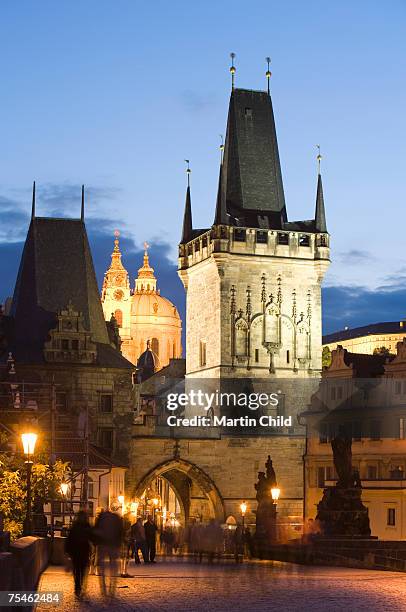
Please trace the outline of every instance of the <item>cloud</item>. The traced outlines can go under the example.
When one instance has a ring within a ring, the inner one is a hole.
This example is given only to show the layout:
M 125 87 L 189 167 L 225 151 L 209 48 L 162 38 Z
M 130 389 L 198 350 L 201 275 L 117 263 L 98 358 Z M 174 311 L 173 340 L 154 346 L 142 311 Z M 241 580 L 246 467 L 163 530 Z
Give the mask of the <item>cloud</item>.
M 209 93 L 203 93 L 191 90 L 184 90 L 181 95 L 181 99 L 184 106 L 187 110 L 194 112 L 199 112 L 213 105 L 215 100 L 214 96 Z
M 347 264 L 353 264 L 351 265 L 358 264 L 367 263 L 377 258 L 369 252 L 365 250 L 352 249 L 343 253 L 338 253 L 337 258 L 340 262 Z
M 171 244 L 163 242 L 154 242 L 149 251 L 151 265 L 154 269 L 162 295 L 170 300 L 177 306 L 185 329 L 185 294 L 182 284 L 177 275 L 177 265 L 170 260 Z M 99 288 L 101 288 L 104 274 L 110 264 L 114 238 L 113 234 L 114 222 L 106 218 L 96 218 L 86 223 Z M 23 232 L 23 239 L 13 243 L 5 242 L 0 243 L 0 303 L 4 303 L 5 299 L 13 294 L 28 224 L 26 214 Z M 123 263 L 129 273 L 131 285 L 134 286 L 134 279 L 138 273 L 138 269 L 142 266 L 144 251 L 136 246 L 133 240 L 124 235 L 120 236 L 120 246 L 123 256 Z
M 21 204 L 16 200 L 8 197 L 0 196 L 0 242 L 5 242 L 12 243 L 20 241 L 24 239 L 29 219 L 28 212 L 22 208 Z
M 406 314 L 406 284 L 403 286 L 399 284 L 390 291 L 385 288 L 369 289 L 363 287 L 347 286 L 326 287 L 322 289 L 323 307 L 323 334 L 341 330 L 346 326 L 356 327 L 370 323 L 401 320 Z

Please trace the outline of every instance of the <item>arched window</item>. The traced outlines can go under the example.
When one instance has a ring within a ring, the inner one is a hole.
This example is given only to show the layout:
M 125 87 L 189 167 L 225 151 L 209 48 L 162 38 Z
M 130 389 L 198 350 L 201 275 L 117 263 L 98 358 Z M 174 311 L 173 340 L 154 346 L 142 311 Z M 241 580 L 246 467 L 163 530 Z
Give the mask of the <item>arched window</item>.
M 123 327 L 122 326 L 123 320 L 123 315 L 121 310 L 117 309 L 114 314 L 114 316 L 117 322 L 119 328 Z
M 157 338 L 152 338 L 151 345 L 151 349 L 152 351 L 155 355 L 159 356 L 159 342 Z

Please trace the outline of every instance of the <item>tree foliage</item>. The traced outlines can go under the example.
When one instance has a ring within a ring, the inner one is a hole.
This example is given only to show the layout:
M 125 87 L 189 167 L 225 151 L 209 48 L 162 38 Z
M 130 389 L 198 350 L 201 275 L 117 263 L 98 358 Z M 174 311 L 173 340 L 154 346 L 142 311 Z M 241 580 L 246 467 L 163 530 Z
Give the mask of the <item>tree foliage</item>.
M 322 367 L 329 367 L 331 364 L 331 351 L 329 347 L 328 346 L 324 346 L 322 352 Z
M 22 534 L 23 522 L 26 514 L 27 492 L 26 465 L 22 456 L 4 451 L 0 451 L 0 512 L 4 519 L 4 529 L 10 532 L 12 540 L 18 537 Z M 38 455 L 38 461 L 33 462 L 31 479 L 32 499 L 38 503 L 43 504 L 53 499 L 60 499 L 61 495 L 59 489 L 62 479 L 69 476 L 70 471 L 69 464 L 58 459 L 51 465 L 44 461 L 44 455 Z

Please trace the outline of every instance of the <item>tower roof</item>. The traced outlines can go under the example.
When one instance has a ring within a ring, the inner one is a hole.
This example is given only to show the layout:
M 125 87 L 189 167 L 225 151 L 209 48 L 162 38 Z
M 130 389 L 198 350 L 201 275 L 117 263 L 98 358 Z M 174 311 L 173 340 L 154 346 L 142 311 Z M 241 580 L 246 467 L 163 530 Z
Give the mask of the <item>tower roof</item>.
M 315 219 L 315 229 L 317 232 L 326 233 L 327 231 L 325 211 L 323 191 L 322 180 L 320 171 L 318 175 L 317 190 L 316 200 Z
M 32 359 L 40 358 L 48 333 L 56 325 L 56 314 L 71 302 L 77 310 L 82 311 L 85 330 L 91 331 L 94 342 L 110 344 L 101 304 L 90 248 L 84 223 L 80 220 L 72 219 L 57 219 L 36 217 L 31 220 L 21 260 L 13 298 L 11 314 L 15 320 L 14 350 Z
M 191 202 L 190 186 L 188 183 L 187 189 L 185 203 L 184 215 L 182 233 L 181 244 L 184 244 L 191 240 L 193 235 L 192 219 Z
M 254 227 L 281 227 L 287 219 L 275 124 L 271 98 L 267 92 L 241 89 L 233 89 L 230 99 L 224 155 L 220 178 L 219 195 L 221 200 L 217 205 L 217 210 L 227 214 L 229 223 L 233 225 L 244 225 Z

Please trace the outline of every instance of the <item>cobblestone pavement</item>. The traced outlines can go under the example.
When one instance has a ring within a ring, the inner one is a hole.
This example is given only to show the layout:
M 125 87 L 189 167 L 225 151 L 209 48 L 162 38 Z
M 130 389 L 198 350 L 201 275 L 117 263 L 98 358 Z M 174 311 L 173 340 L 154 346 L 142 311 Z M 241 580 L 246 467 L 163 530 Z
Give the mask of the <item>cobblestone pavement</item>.
M 50 566 L 41 578 L 39 590 L 61 590 L 65 593 L 62 606 L 38 605 L 37 610 L 67 612 L 110 610 L 116 612 L 133 611 L 192 612 L 246 611 L 289 611 L 336 612 L 342 610 L 349 612 L 361 611 L 378 612 L 406 610 L 406 575 L 400 573 L 342 568 L 308 567 L 279 562 L 253 561 L 238 565 L 232 563 L 196 564 L 192 560 L 172 559 L 158 562 L 154 565 L 130 565 L 129 572 L 133 574 L 133 578 L 118 578 L 115 600 L 105 601 L 101 598 L 97 576 L 90 576 L 87 583 L 86 602 L 78 602 L 74 599 L 72 577 L 60 567 Z

